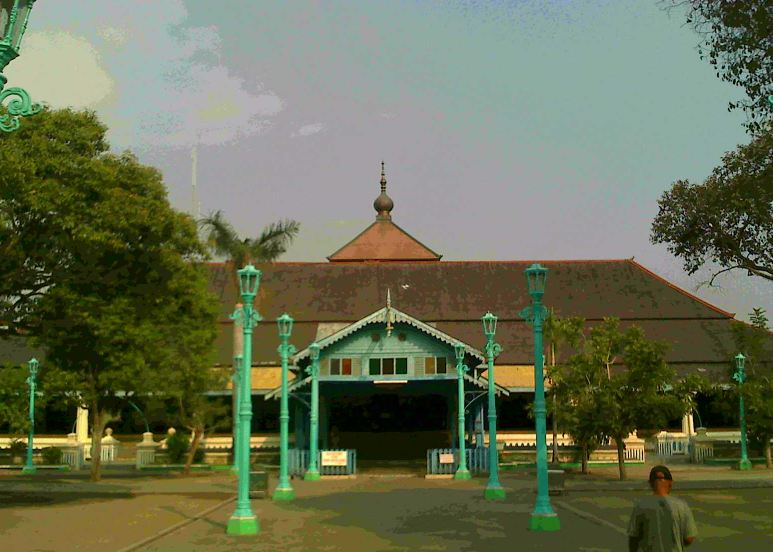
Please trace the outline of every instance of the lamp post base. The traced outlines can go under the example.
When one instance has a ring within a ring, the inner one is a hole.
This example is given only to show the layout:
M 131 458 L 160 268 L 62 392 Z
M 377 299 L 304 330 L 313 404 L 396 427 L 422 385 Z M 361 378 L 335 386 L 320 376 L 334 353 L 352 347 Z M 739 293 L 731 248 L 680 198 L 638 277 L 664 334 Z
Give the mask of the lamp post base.
M 493 501 L 504 500 L 506 496 L 505 489 L 500 486 L 495 487 L 493 486 L 486 486 L 484 493 L 484 497 L 486 500 Z
M 275 501 L 289 502 L 295 500 L 295 494 L 293 488 L 275 488 L 272 498 Z
M 35 474 L 37 470 L 35 466 L 24 466 L 22 469 L 22 474 Z
M 752 468 L 752 464 L 750 460 L 746 459 L 741 459 L 743 460 L 740 460 L 736 467 L 739 470 L 745 471 L 746 470 L 751 470 Z
M 556 514 L 550 515 L 543 515 L 531 514 L 529 522 L 529 530 L 534 531 L 545 532 L 560 531 L 560 519 Z
M 454 480 L 470 480 L 472 476 L 468 469 L 461 470 L 463 469 L 459 469 L 455 472 L 454 476 Z
M 320 475 L 319 471 L 309 469 L 304 475 L 304 480 L 307 481 L 317 481 L 321 479 L 321 475 Z
M 237 517 L 233 516 L 228 520 L 227 527 L 227 534 L 238 536 L 257 535 L 259 532 L 259 526 L 256 516 L 246 517 Z

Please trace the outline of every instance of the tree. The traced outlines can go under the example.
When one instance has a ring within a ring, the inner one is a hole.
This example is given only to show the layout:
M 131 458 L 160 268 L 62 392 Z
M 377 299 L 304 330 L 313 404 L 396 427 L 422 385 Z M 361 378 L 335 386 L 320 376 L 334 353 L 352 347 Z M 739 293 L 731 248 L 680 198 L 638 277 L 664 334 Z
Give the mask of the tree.
M 770 334 L 767 329 L 768 320 L 764 309 L 756 308 L 750 314 L 751 326 L 738 322 L 733 324 L 734 341 L 737 350 L 743 353 L 746 358 L 745 362 L 748 378 L 743 387 L 744 399 L 747 417 L 748 434 L 761 444 L 766 460 L 766 468 L 773 468 L 770 440 L 773 436 L 773 361 L 770 349 L 766 349 L 765 344 L 770 341 Z M 735 371 L 735 362 L 733 358 L 731 371 Z M 734 403 L 737 405 L 737 392 Z
M 638 427 L 664 426 L 669 419 L 689 409 L 686 397 L 689 390 L 681 386 L 674 392 L 673 380 L 674 373 L 664 360 L 666 345 L 646 340 L 643 331 L 635 325 L 621 332 L 617 318 L 605 318 L 603 322 L 590 330 L 589 336 L 584 341 L 582 351 L 572 356 L 566 365 L 557 369 L 560 376 L 558 387 L 562 397 L 567 397 L 567 412 L 562 414 L 570 432 L 583 450 L 583 473 L 587 473 L 587 457 L 594 448 L 608 439 L 614 439 L 617 446 L 620 479 L 626 479 L 624 456 L 624 439 Z M 612 370 L 617 364 L 622 369 Z
M 226 259 L 226 269 L 231 276 L 234 289 L 239 290 L 237 270 L 249 263 L 266 262 L 273 262 L 285 252 L 300 229 L 300 224 L 293 220 L 282 220 L 265 227 L 257 238 L 241 238 L 231 224 L 224 219 L 221 210 L 199 221 L 199 225 L 206 233 L 206 245 L 215 256 Z M 235 334 L 234 357 L 243 354 L 243 345 L 240 335 Z M 236 442 L 236 421 L 234 416 L 232 431 L 232 452 Z M 235 413 L 237 400 L 235 385 L 232 389 L 232 409 Z
M 2 247 L 8 258 L 1 267 L 11 284 L 3 288 L 5 314 L 16 331 L 24 327 L 31 335 L 33 344 L 45 347 L 47 372 L 42 391 L 89 408 L 92 425 L 92 480 L 100 480 L 100 439 L 107 421 L 116 418 L 125 398 L 154 392 L 152 376 L 170 365 L 185 347 L 200 351 L 212 346 L 216 330 L 215 299 L 206 290 L 207 272 L 197 261 L 206 253 L 198 239 L 195 222 L 189 216 L 172 211 L 158 170 L 140 165 L 131 153 L 113 154 L 108 151 L 104 137 L 106 129 L 91 112 L 45 111 L 27 121 L 21 130 L 4 139 L 0 152 L 9 169 L 0 176 L 0 228 L 4 233 Z
M 550 352 L 550 366 L 546 372 L 546 377 L 551 383 L 550 389 L 551 401 L 550 412 L 552 420 L 552 463 L 558 463 L 558 450 L 557 439 L 559 414 L 558 407 L 558 391 L 555 384 L 560 373 L 556 368 L 556 360 L 559 355 L 561 345 L 566 344 L 574 348 L 577 346 L 582 335 L 584 320 L 579 317 L 562 318 L 555 315 L 552 310 L 545 321 L 544 336 Z
M 29 373 L 26 367 L 15 366 L 7 362 L 4 366 L 0 366 L 0 427 L 7 426 L 9 434 L 15 435 L 26 434 L 29 430 L 29 388 L 27 382 Z M 43 402 L 40 397 L 36 397 L 36 411 L 44 406 Z
M 722 269 L 714 273 L 709 282 L 710 286 L 719 274 L 735 269 L 744 269 L 749 274 L 773 281 L 773 177 L 773 125 L 747 145 L 743 145 L 723 157 L 723 165 L 714 169 L 712 175 L 702 184 L 693 184 L 685 180 L 677 180 L 669 191 L 664 192 L 659 201 L 659 211 L 652 225 L 651 243 L 666 243 L 670 252 L 684 261 L 684 269 L 692 275 L 708 261 L 717 262 Z
M 773 11 L 768 0 L 667 0 L 670 6 L 687 6 L 687 22 L 703 38 L 699 48 L 700 59 L 709 60 L 719 78 L 744 89 L 748 99 L 729 103 L 728 110 L 741 108 L 747 115 L 746 129 L 755 135 L 771 117 L 771 109 L 766 100 L 773 91 L 773 55 Z

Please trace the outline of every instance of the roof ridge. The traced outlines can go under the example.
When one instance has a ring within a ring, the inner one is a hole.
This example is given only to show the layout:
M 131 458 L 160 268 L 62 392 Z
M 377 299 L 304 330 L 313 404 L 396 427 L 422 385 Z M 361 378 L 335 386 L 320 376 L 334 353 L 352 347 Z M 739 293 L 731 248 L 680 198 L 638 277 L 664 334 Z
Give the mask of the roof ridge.
M 674 284 L 652 271 L 632 259 L 628 259 L 626 260 L 641 270 L 652 277 L 667 285 L 676 291 L 700 303 L 713 310 L 722 314 L 731 319 L 735 319 L 735 313 L 730 313 L 719 308 Z

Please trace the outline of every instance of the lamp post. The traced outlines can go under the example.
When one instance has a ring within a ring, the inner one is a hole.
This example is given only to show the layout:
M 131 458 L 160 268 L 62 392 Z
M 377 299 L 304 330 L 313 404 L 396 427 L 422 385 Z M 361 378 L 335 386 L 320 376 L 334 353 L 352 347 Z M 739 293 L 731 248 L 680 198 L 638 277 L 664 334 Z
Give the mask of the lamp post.
M 740 417 L 741 439 L 741 458 L 738 465 L 738 470 L 749 470 L 753 468 L 747 454 L 747 439 L 743 393 L 743 385 L 746 379 L 744 366 L 745 362 L 745 358 L 743 354 L 739 353 L 735 358 L 736 362 L 736 371 L 732 378 L 738 382 L 739 392 L 739 405 Z
M 39 363 L 34 357 L 28 361 L 29 376 L 27 380 L 30 395 L 29 400 L 29 411 L 30 427 L 28 437 L 28 442 L 26 454 L 26 463 L 22 470 L 22 474 L 32 474 L 36 473 L 36 469 L 32 461 L 35 413 L 34 409 L 36 386 L 36 379 Z
M 532 299 L 532 305 L 522 310 L 520 316 L 533 324 L 534 338 L 534 346 L 535 394 L 534 405 L 536 440 L 537 492 L 536 504 L 530 518 L 529 529 L 536 531 L 556 531 L 560 529 L 560 519 L 551 507 L 548 491 L 547 457 L 546 434 L 546 407 L 544 389 L 542 329 L 543 321 L 547 315 L 547 310 L 542 303 L 548 269 L 537 263 L 532 265 L 525 270 L 528 292 Z
M 9 62 L 18 57 L 22 39 L 27 26 L 30 14 L 35 0 L 0 0 L 0 64 L 0 105 L 8 98 L 12 98 L 7 107 L 8 114 L 0 115 L 0 131 L 11 132 L 18 129 L 20 125 L 18 117 L 34 115 L 40 111 L 41 107 L 37 104 L 32 104 L 29 94 L 23 88 L 13 87 L 3 90 L 7 79 L 2 73 Z
M 236 421 L 233 432 L 234 440 L 232 444 L 232 448 L 234 456 L 233 460 L 232 473 L 238 473 L 240 464 L 239 460 L 241 456 L 240 447 L 241 449 L 241 442 L 239 430 L 240 408 L 240 381 L 242 376 L 243 360 L 242 355 L 235 355 L 233 362 L 233 371 L 232 378 L 234 389 L 234 394 L 237 398 L 235 405 L 235 411 L 232 415 Z
M 285 312 L 277 321 L 281 343 L 278 348 L 281 359 L 281 391 L 280 414 L 280 471 L 278 484 L 273 495 L 274 501 L 292 501 L 296 497 L 288 476 L 288 431 L 289 419 L 288 396 L 288 358 L 297 351 L 288 341 L 292 331 L 293 319 Z
M 317 463 L 318 447 L 318 392 L 319 362 L 320 346 L 315 342 L 310 345 L 311 364 L 306 370 L 312 377 L 311 403 L 310 420 L 310 456 L 309 467 L 304 476 L 304 480 L 315 481 L 321 479 Z
M 252 333 L 254 325 L 261 319 L 258 312 L 253 309 L 253 303 L 258 289 L 261 273 L 253 265 L 249 264 L 237 271 L 242 299 L 242 307 L 233 313 L 234 318 L 241 322 L 244 337 L 243 348 L 244 357 L 241 364 L 241 374 L 239 380 L 239 396 L 237 408 L 239 423 L 237 430 L 237 444 L 238 450 L 235 454 L 238 460 L 238 492 L 236 509 L 227 523 L 227 535 L 256 535 L 259 531 L 259 522 L 251 510 L 249 496 L 250 427 L 252 415 L 250 370 L 252 357 Z
M 498 454 L 496 436 L 496 417 L 495 394 L 494 359 L 502 350 L 501 346 L 494 341 L 496 330 L 497 317 L 488 311 L 482 318 L 484 333 L 487 339 L 485 348 L 487 357 L 488 367 L 487 377 L 488 381 L 488 410 L 489 432 L 489 479 L 484 492 L 485 500 L 504 500 L 505 492 L 498 479 Z
M 458 429 L 459 451 L 459 466 L 454 476 L 454 479 L 465 480 L 471 479 L 471 475 L 467 467 L 466 460 L 465 435 L 465 416 L 464 412 L 465 408 L 464 395 L 464 379 L 463 374 L 470 369 L 463 363 L 465 350 L 465 346 L 461 343 L 457 342 L 455 345 L 455 352 L 457 363 L 456 367 L 458 383 Z

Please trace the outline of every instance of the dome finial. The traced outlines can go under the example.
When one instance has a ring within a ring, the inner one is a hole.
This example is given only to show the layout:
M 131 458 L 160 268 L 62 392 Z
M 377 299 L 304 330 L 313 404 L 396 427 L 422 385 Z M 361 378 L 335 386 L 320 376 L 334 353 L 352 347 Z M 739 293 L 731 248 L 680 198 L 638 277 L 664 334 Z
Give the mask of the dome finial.
M 390 220 L 391 218 L 390 212 L 393 210 L 394 204 L 390 197 L 386 193 L 386 186 L 387 182 L 385 174 L 384 162 L 382 159 L 381 165 L 382 163 L 381 178 L 380 183 L 381 193 L 374 202 L 373 206 L 377 213 L 377 220 Z

